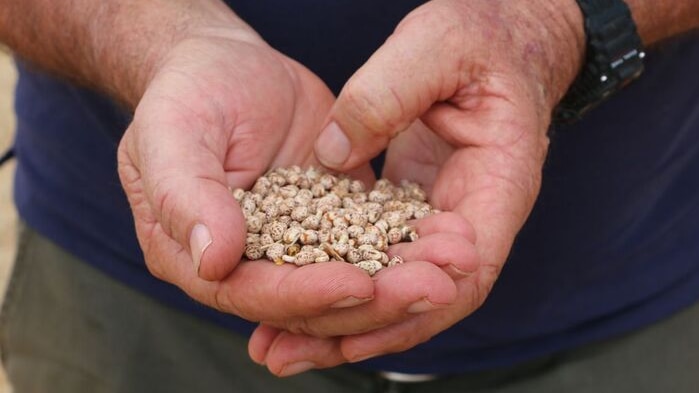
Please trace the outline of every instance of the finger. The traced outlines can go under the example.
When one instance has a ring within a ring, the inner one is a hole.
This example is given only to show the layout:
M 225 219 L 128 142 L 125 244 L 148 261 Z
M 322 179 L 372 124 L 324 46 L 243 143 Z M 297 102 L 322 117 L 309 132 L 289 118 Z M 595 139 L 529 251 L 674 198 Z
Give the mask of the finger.
M 361 333 L 403 320 L 411 315 L 445 307 L 456 301 L 456 287 L 453 280 L 438 267 L 428 262 L 414 261 L 380 271 L 375 275 L 373 300 L 362 305 L 325 314 L 312 318 L 303 318 L 281 321 L 282 325 L 275 325 L 293 333 L 303 333 L 318 337 L 323 337 Z
M 177 244 L 155 225 L 152 229 L 152 243 L 151 248 L 154 255 L 167 255 L 166 261 L 156 259 L 147 264 L 152 274 L 183 289 L 189 296 L 204 304 L 223 312 L 230 313 L 251 321 L 274 320 L 317 316 L 330 310 L 357 306 L 369 301 L 374 297 L 374 282 L 364 271 L 344 262 L 329 262 L 308 265 L 300 268 L 289 264 L 278 266 L 266 260 L 242 262 L 228 277 L 219 282 L 211 282 L 198 278 L 190 267 L 188 254 L 184 250 L 174 253 L 169 248 Z
M 304 82 L 295 84 L 298 100 L 296 104 L 297 110 L 289 129 L 288 135 L 304 135 L 304 138 L 287 138 L 276 152 L 270 165 L 273 168 L 295 165 L 320 167 L 322 165 L 317 159 L 313 151 L 312 141 L 316 139 L 321 130 L 325 118 L 335 100 L 333 94 L 325 84 L 302 65 L 294 61 L 289 61 L 298 67 L 299 81 Z M 362 181 L 366 184 L 373 184 L 376 178 L 369 164 L 345 172 L 351 177 Z M 254 179 L 245 178 L 250 182 L 246 185 L 251 185 Z
M 362 334 L 343 337 L 340 346 L 340 351 L 349 362 L 357 362 L 387 354 L 404 351 L 428 340 L 444 328 L 441 322 L 445 319 L 440 316 L 446 312 L 436 311 L 414 316 L 402 322 Z
M 343 356 L 351 362 L 355 362 L 390 353 L 405 351 L 428 340 L 466 317 L 481 306 L 495 279 L 494 271 L 492 266 L 481 265 L 476 273 L 457 282 L 458 292 L 458 302 L 447 308 L 415 315 L 399 323 L 394 324 L 362 334 L 353 335 L 342 338 L 341 349 Z
M 283 377 L 294 375 L 312 369 L 333 367 L 347 362 L 340 350 L 340 338 L 321 338 L 313 337 L 301 334 L 293 334 L 289 332 L 282 331 L 275 339 L 270 347 L 266 357 L 265 362 L 270 372 L 278 376 Z
M 490 267 L 481 267 L 476 273 L 458 282 L 459 299 L 457 303 L 446 308 L 410 315 L 394 323 L 363 333 L 323 339 L 303 334 L 281 334 L 274 337 L 274 347 L 269 345 L 265 360 L 269 364 L 276 364 L 275 369 L 279 370 L 281 364 L 308 361 L 316 368 L 333 366 L 342 362 L 357 362 L 382 355 L 404 351 L 428 340 L 437 334 L 460 320 L 479 307 L 484 298 L 483 291 L 488 291 L 488 284 L 494 282 L 493 271 Z M 338 349 L 336 339 L 341 339 Z M 322 362 L 327 357 L 327 363 Z
M 412 221 L 418 231 L 418 235 L 423 236 L 441 233 L 451 233 L 459 235 L 463 237 L 468 241 L 472 243 L 476 243 L 476 232 L 472 225 L 463 217 L 459 214 L 447 211 L 427 216 L 419 220 Z
M 198 134 L 196 130 L 185 130 L 171 126 L 168 121 L 157 122 L 163 117 L 157 115 L 145 118 L 137 113 L 138 120 L 133 123 L 124 138 L 124 155 L 129 157 L 120 161 L 120 175 L 127 194 L 136 187 L 144 199 L 140 209 L 147 206 L 164 232 L 190 254 L 190 267 L 203 278 L 213 280 L 225 277 L 235 266 L 243 252 L 245 233 L 245 222 L 240 208 L 230 194 L 221 159 L 224 153 L 211 147 L 204 134 Z M 143 210 L 134 210 L 134 215 L 143 214 Z
M 283 371 L 285 365 L 306 364 L 302 369 L 331 367 L 348 362 L 354 363 L 387 354 L 404 351 L 428 340 L 455 321 L 454 312 L 449 310 L 438 310 L 411 316 L 400 322 L 376 329 L 366 333 L 337 337 L 321 338 L 303 334 L 294 334 L 284 331 L 273 338 L 273 344 L 268 345 L 264 361 L 270 370 L 277 375 Z
M 255 329 L 249 339 L 248 346 L 248 353 L 252 360 L 261 365 L 265 365 L 267 355 L 273 343 L 277 337 L 282 331 L 279 329 L 264 324 L 260 324 Z
M 445 309 L 421 314 L 413 315 L 400 322 L 361 334 L 336 337 L 321 338 L 303 334 L 295 334 L 283 331 L 272 339 L 268 338 L 274 344 L 268 344 L 264 360 L 270 371 L 277 375 L 281 375 L 289 370 L 299 372 L 314 368 L 321 368 L 332 367 L 349 362 L 354 363 L 387 354 L 404 351 L 428 340 L 443 329 L 446 318 L 441 317 L 439 313 L 448 313 Z M 255 343 L 261 347 L 262 343 Z
M 300 267 L 289 264 L 278 266 L 266 260 L 241 262 L 232 274 L 220 283 L 216 300 L 217 307 L 221 309 L 254 321 L 275 321 L 291 318 L 310 317 L 319 315 L 329 310 L 357 306 L 374 299 L 374 282 L 364 271 L 344 262 L 332 262 L 312 264 Z
M 479 287 L 476 283 L 480 278 L 474 276 L 460 282 L 459 304 L 448 308 L 419 314 L 414 314 L 403 320 L 365 333 L 324 339 L 301 334 L 280 334 L 274 338 L 274 346 L 270 346 L 265 358 L 267 364 L 274 364 L 274 370 L 280 370 L 280 364 L 298 363 L 304 361 L 312 363 L 313 368 L 330 367 L 343 362 L 357 362 L 387 354 L 401 352 L 427 341 L 445 329 L 457 322 L 480 305 Z M 337 341 L 340 340 L 339 347 Z
M 453 278 L 461 278 L 469 275 L 477 270 L 480 262 L 477 251 L 474 244 L 470 242 L 460 235 L 452 233 L 436 233 L 421 237 L 417 241 L 409 243 L 401 243 L 393 245 L 389 250 L 390 255 L 400 255 L 404 260 L 411 261 L 415 260 L 428 261 L 442 268 Z
M 412 122 L 431 107 L 433 103 L 449 98 L 457 90 L 461 76 L 460 63 L 455 57 L 454 39 L 457 35 L 447 33 L 453 24 L 439 12 L 424 13 L 419 8 L 404 19 L 393 34 L 350 79 L 344 87 L 332 109 L 324 129 L 315 144 L 315 153 L 322 163 L 331 168 L 341 170 L 355 167 L 366 162 L 385 148 L 392 137 L 409 126 Z

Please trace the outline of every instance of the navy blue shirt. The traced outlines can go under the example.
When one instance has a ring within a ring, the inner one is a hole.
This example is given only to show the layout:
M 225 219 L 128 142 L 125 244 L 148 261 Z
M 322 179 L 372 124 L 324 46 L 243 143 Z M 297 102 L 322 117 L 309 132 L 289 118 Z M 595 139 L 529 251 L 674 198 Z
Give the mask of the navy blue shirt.
M 424 344 L 406 352 L 363 362 L 362 367 L 405 372 L 446 373 L 482 370 L 509 365 L 626 332 L 668 316 L 699 299 L 699 77 L 699 35 L 668 41 L 649 51 L 645 75 L 574 126 L 554 133 L 544 172 L 542 191 L 532 214 L 515 243 L 512 255 L 484 306 L 468 318 Z M 116 173 L 116 147 L 131 118 L 107 98 L 42 73 L 20 62 L 16 101 L 18 119 L 16 145 L 18 162 L 14 195 L 21 217 L 32 227 L 93 266 L 168 305 L 246 334 L 254 327 L 243 320 L 208 309 L 187 298 L 179 289 L 153 278 L 146 270 L 134 233 L 132 217 Z M 232 1 L 235 10 L 273 46 L 317 73 L 335 92 L 388 36 L 400 19 L 422 1 L 264 1 Z

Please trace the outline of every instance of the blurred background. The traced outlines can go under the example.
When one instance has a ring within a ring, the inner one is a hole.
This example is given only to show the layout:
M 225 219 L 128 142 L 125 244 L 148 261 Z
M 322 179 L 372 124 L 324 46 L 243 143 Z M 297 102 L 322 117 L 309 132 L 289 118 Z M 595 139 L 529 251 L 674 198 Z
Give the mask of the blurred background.
M 12 179 L 15 163 L 11 161 L 0 168 L 0 300 L 4 295 L 14 256 L 17 218 L 12 199 Z M 0 154 L 4 153 L 11 145 L 13 140 L 15 119 L 13 113 L 12 94 L 16 80 L 16 74 L 12 60 L 8 53 L 0 46 Z M 0 393 L 8 393 L 12 390 L 7 384 L 4 372 L 0 369 Z

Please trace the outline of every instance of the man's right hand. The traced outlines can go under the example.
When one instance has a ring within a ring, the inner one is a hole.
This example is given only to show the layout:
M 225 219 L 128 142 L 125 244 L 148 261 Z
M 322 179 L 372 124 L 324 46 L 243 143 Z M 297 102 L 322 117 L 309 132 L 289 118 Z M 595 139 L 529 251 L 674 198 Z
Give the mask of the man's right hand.
M 204 304 L 254 320 L 281 318 L 318 312 L 348 298 L 360 301 L 373 297 L 372 280 L 357 268 L 344 264 L 319 265 L 300 274 L 291 266 L 280 267 L 266 262 L 242 264 L 234 275 L 230 275 L 240 260 L 246 236 L 246 225 L 240 207 L 232 197 L 229 187 L 247 188 L 270 167 L 313 163 L 312 143 L 334 98 L 325 85 L 307 69 L 272 49 L 252 31 L 222 28 L 200 28 L 193 31 L 170 49 L 159 63 L 136 109 L 133 121 L 119 145 L 119 173 L 133 211 L 138 238 L 149 270 L 158 277 L 174 284 Z

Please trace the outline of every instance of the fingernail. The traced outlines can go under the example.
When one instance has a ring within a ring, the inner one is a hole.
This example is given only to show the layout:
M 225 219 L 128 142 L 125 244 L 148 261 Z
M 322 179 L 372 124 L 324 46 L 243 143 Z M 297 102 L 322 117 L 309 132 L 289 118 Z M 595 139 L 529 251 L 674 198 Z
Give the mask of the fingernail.
M 307 371 L 316 367 L 315 363 L 308 361 L 300 361 L 302 362 L 292 363 L 284 366 L 280 373 L 280 376 L 289 376 L 301 373 Z
M 456 279 L 464 278 L 470 276 L 470 272 L 466 272 L 458 268 L 453 264 L 450 263 L 444 267 L 445 272 L 451 276 L 449 277 L 458 278 Z
M 319 161 L 324 165 L 331 168 L 339 168 L 348 158 L 351 151 L 351 145 L 348 138 L 338 125 L 337 123 L 331 121 L 321 133 L 315 145 L 315 154 Z
M 333 304 L 330 308 L 347 308 L 356 306 L 370 301 L 373 297 L 362 298 L 358 298 L 353 296 L 350 296 Z
M 355 363 L 377 357 L 382 355 L 382 353 L 371 353 L 369 354 L 361 355 L 354 357 L 350 360 L 351 363 Z
M 408 307 L 407 312 L 410 313 L 414 314 L 421 313 L 429 311 L 436 309 L 435 304 L 426 299 L 422 299 L 422 300 L 416 302 L 412 304 Z
M 259 362 L 253 359 L 254 362 L 260 366 L 266 366 L 266 359 L 264 359 L 260 361 Z
M 190 240 L 190 249 L 192 254 L 192 258 L 195 270 L 198 276 L 202 256 L 205 251 L 212 243 L 212 238 L 209 230 L 204 224 L 196 224 L 191 231 Z

